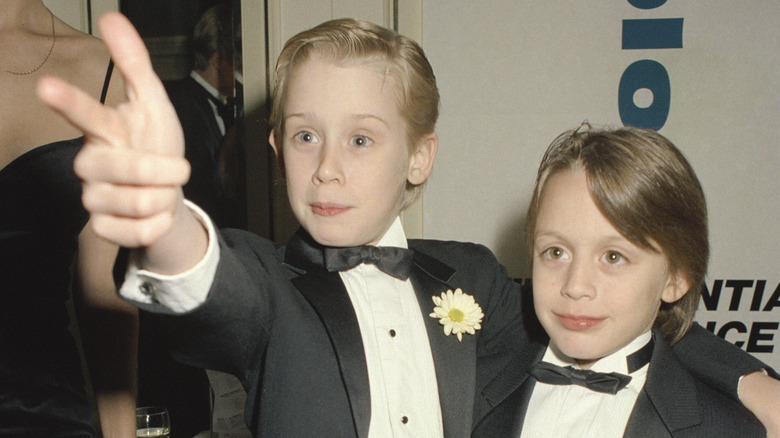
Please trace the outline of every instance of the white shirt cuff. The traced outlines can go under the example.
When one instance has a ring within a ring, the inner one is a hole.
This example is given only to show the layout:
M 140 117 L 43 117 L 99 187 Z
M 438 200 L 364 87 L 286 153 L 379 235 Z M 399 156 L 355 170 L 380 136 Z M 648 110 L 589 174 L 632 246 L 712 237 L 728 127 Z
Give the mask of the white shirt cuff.
M 205 302 L 214 279 L 220 256 L 220 251 L 215 228 L 208 215 L 192 202 L 185 200 L 185 205 L 194 213 L 196 217 L 206 229 L 208 234 L 208 246 L 205 256 L 192 268 L 182 273 L 174 275 L 163 275 L 139 268 L 138 251 L 131 251 L 129 259 L 124 282 L 119 290 L 119 294 L 126 299 L 137 302 L 150 304 L 158 303 L 176 313 L 182 313 L 192 310 Z
M 740 376 L 738 380 L 737 393 L 737 395 L 741 402 L 742 398 L 740 390 L 741 392 L 741 384 L 744 377 L 749 374 L 753 374 L 751 373 L 753 372 L 746 374 Z M 763 368 L 756 370 L 756 371 L 761 373 L 766 376 L 770 375 L 769 374 L 768 371 L 764 368 Z

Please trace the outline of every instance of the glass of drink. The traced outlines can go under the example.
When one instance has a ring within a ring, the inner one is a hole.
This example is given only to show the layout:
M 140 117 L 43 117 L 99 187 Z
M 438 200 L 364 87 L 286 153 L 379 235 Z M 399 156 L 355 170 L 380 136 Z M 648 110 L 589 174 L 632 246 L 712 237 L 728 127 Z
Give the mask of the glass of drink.
M 170 421 L 167 409 L 162 407 L 138 407 L 136 410 L 137 437 L 149 437 L 170 438 Z

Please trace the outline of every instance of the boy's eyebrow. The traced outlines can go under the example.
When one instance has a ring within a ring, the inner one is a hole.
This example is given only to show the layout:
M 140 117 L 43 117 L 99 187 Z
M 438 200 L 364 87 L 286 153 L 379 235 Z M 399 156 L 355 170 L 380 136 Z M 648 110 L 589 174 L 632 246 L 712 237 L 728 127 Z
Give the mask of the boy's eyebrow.
M 633 245 L 628 239 L 618 233 L 613 234 L 607 234 L 599 236 L 598 241 L 600 244 L 605 245 L 615 244 L 628 242 Z M 541 238 L 545 238 L 561 240 L 567 240 L 567 236 L 556 230 L 543 230 L 536 231 L 534 235 L 534 240 Z
M 291 118 L 301 118 L 305 119 L 306 118 L 306 114 L 304 113 L 294 113 L 292 114 L 291 114 L 284 116 L 283 121 L 285 121 Z
M 355 114 L 351 117 L 356 120 L 371 119 L 376 120 L 389 127 L 388 122 L 379 116 L 369 113 L 358 113 L 360 114 Z M 286 115 L 283 119 L 285 122 L 292 118 L 298 118 L 305 119 L 309 118 L 309 113 L 305 113 L 294 113 Z
M 382 118 L 376 115 L 372 114 L 368 113 L 370 114 L 355 114 L 353 117 L 358 120 L 362 120 L 368 118 L 377 120 L 387 126 L 389 126 L 387 121 L 386 121 Z
M 561 234 L 554 230 L 539 230 L 534 233 L 534 241 L 540 238 L 559 239 L 559 240 L 565 238 Z

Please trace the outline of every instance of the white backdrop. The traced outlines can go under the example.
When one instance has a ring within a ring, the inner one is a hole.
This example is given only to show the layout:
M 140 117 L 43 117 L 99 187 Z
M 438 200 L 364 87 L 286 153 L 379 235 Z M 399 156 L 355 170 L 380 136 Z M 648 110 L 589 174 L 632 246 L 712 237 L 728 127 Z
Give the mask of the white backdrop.
M 780 114 L 780 31 L 780 2 L 773 0 L 694 2 L 677 0 L 585 1 L 448 0 L 423 2 L 423 45 L 437 75 L 442 96 L 442 111 L 439 125 L 440 147 L 434 174 L 424 195 L 423 237 L 481 242 L 492 249 L 515 277 L 528 276 L 521 242 L 525 211 L 538 162 L 547 145 L 557 134 L 587 119 L 594 124 L 622 125 L 618 91 L 624 71 L 636 61 L 644 61 L 669 75 L 669 112 L 650 107 L 653 113 L 667 116 L 660 130 L 688 156 L 704 186 L 709 205 L 712 253 L 706 298 L 697 315 L 698 322 L 780 369 L 780 135 L 777 121 Z M 663 35 L 672 39 L 655 44 L 680 48 L 623 49 L 623 20 L 640 20 L 677 19 L 670 23 L 682 27 L 642 34 L 635 41 L 646 42 Z M 624 116 L 641 112 L 641 108 L 662 100 L 661 89 L 637 91 Z

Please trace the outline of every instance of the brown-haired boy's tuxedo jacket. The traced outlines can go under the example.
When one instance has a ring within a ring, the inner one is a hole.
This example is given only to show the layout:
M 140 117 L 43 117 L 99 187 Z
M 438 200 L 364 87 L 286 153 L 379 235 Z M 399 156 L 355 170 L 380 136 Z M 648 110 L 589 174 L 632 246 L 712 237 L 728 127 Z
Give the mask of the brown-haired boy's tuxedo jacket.
M 737 437 L 744 438 L 765 436 L 765 430 L 759 421 L 742 405 L 718 392 L 695 378 L 683 367 L 670 347 L 659 333 L 654 331 L 654 347 L 646 382 L 639 395 L 630 416 L 624 433 L 624 437 Z M 520 437 L 524 419 L 536 381 L 527 372 L 543 358 L 548 342 L 533 342 L 530 346 L 520 351 L 495 378 L 484 387 L 476 397 L 477 410 L 484 412 L 474 430 L 472 438 Z
M 159 322 L 171 345 L 173 356 L 188 364 L 228 372 L 238 377 L 248 392 L 246 418 L 252 432 L 259 437 L 367 437 L 370 418 L 370 400 L 367 369 L 359 327 L 350 299 L 338 273 L 328 273 L 322 266 L 323 249 L 302 229 L 285 245 L 280 247 L 249 233 L 224 229 L 220 235 L 221 256 L 214 283 L 205 303 L 190 312 L 172 317 L 164 315 L 172 312 L 159 305 L 135 304 L 141 308 L 162 314 Z M 414 252 L 414 268 L 410 276 L 427 329 L 437 376 L 445 437 L 469 437 L 473 422 L 475 387 L 482 381 L 489 381 L 504 367 L 516 352 L 528 345 L 528 331 L 523 325 L 520 289 L 487 248 L 476 244 L 438 241 L 410 240 L 408 245 Z M 434 306 L 432 297 L 457 287 L 474 297 L 484 314 L 480 330 L 474 335 L 464 335 L 461 343 L 455 336 L 446 336 L 438 320 L 428 316 Z M 740 366 L 729 370 L 737 376 L 761 367 L 761 363 L 744 356 Z M 697 341 L 707 344 L 706 348 L 716 348 L 722 341 L 708 335 Z M 722 377 L 725 387 L 730 388 L 733 383 Z M 705 362 L 701 370 L 709 371 Z

